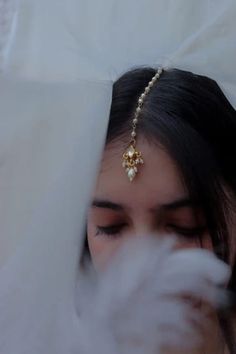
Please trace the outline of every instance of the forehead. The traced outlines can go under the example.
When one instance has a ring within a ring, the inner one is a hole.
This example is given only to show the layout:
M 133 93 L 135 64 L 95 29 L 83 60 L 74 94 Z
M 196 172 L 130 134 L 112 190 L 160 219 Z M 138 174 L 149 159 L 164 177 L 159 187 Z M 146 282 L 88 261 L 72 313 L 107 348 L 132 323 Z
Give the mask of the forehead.
M 158 204 L 162 204 L 170 202 L 174 199 L 179 199 L 188 195 L 182 181 L 181 175 L 175 163 L 165 150 L 161 147 L 150 143 L 144 138 L 140 138 L 137 143 L 137 148 L 142 154 L 144 160 L 144 164 L 139 166 L 138 173 L 132 182 L 130 182 L 122 165 L 122 158 L 125 148 L 123 143 L 119 141 L 111 144 L 105 148 L 95 190 L 95 197 L 110 200 L 114 202 L 124 204 L 132 208 L 145 207 L 150 208 Z

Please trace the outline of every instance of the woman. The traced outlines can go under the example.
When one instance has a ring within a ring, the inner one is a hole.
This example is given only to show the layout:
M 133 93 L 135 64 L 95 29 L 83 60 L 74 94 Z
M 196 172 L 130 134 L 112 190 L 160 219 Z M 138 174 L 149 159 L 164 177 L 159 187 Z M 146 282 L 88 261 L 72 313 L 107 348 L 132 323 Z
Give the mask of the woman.
M 149 68 L 141 68 L 128 72 L 115 82 L 105 150 L 91 208 L 89 212 L 87 226 L 87 239 L 92 261 L 96 269 L 100 271 L 106 267 L 117 250 L 130 239 L 138 239 L 140 235 L 152 235 L 157 239 L 173 233 L 177 239 L 179 248 L 205 248 L 211 250 L 222 260 L 231 265 L 233 272 L 227 288 L 235 291 L 235 226 L 236 170 L 234 165 L 236 157 L 236 113 L 220 89 L 216 82 L 206 77 L 175 69 L 162 71 Z M 235 353 L 233 334 L 233 314 L 219 317 L 215 319 L 215 329 L 220 326 L 224 336 L 224 342 L 221 353 Z M 219 340 L 217 348 L 222 344 L 220 337 L 216 339 L 210 331 L 207 342 Z M 214 353 L 210 349 L 206 349 L 206 353 Z

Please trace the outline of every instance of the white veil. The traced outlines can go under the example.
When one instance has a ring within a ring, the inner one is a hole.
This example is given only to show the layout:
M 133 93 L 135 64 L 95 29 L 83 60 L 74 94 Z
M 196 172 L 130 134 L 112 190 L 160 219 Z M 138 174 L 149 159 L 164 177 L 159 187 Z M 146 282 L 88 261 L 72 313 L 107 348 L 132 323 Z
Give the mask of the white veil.
M 2 15 L 5 30 L 2 34 L 1 54 L 4 58 L 3 73 L 0 80 L 0 282 L 0 354 L 71 354 L 79 353 L 76 343 L 78 324 L 75 308 L 75 292 L 80 252 L 83 236 L 85 211 L 103 147 L 111 100 L 112 82 L 125 70 L 138 65 L 155 65 L 160 64 L 177 67 L 208 75 L 218 82 L 232 103 L 236 106 L 235 35 L 236 4 L 234 0 L 189 0 L 142 0 L 138 2 L 133 0 L 104 0 L 97 2 L 90 0 L 70 0 L 66 1 L 46 0 L 22 0 L 18 2 L 2 0 L 5 5 L 13 6 L 7 16 Z

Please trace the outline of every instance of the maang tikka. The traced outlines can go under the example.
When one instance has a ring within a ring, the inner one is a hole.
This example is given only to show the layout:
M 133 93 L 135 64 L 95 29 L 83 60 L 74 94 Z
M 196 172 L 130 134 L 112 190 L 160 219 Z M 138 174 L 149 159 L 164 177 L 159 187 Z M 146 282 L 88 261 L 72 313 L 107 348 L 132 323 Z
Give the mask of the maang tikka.
M 132 121 L 132 126 L 131 139 L 128 147 L 124 153 L 123 156 L 122 161 L 122 165 L 125 169 L 127 174 L 130 181 L 133 181 L 134 177 L 135 177 L 138 171 L 137 165 L 145 163 L 144 162 L 141 152 L 136 149 L 136 139 L 137 141 L 136 134 L 136 129 L 138 122 L 141 110 L 145 100 L 148 94 L 155 83 L 159 78 L 163 71 L 163 69 L 159 68 L 156 73 L 149 82 L 144 91 L 139 97 L 137 107 L 135 111 L 134 117 Z

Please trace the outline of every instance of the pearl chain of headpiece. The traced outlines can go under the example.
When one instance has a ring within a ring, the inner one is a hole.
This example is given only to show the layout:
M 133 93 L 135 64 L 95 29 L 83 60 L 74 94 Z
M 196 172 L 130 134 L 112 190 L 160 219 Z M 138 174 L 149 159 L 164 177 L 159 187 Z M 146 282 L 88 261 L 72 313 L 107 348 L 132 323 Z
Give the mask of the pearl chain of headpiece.
M 149 82 L 144 91 L 139 97 L 137 107 L 135 111 L 134 118 L 132 121 L 132 126 L 131 139 L 128 147 L 123 155 L 122 161 L 122 165 L 125 169 L 127 174 L 130 181 L 134 181 L 133 180 L 136 175 L 138 171 L 137 165 L 139 164 L 143 164 L 144 162 L 141 152 L 135 149 L 136 145 L 136 129 L 138 122 L 139 116 L 143 106 L 145 100 L 148 94 L 155 83 L 159 78 L 163 71 L 163 69 L 159 67 L 156 73 Z

